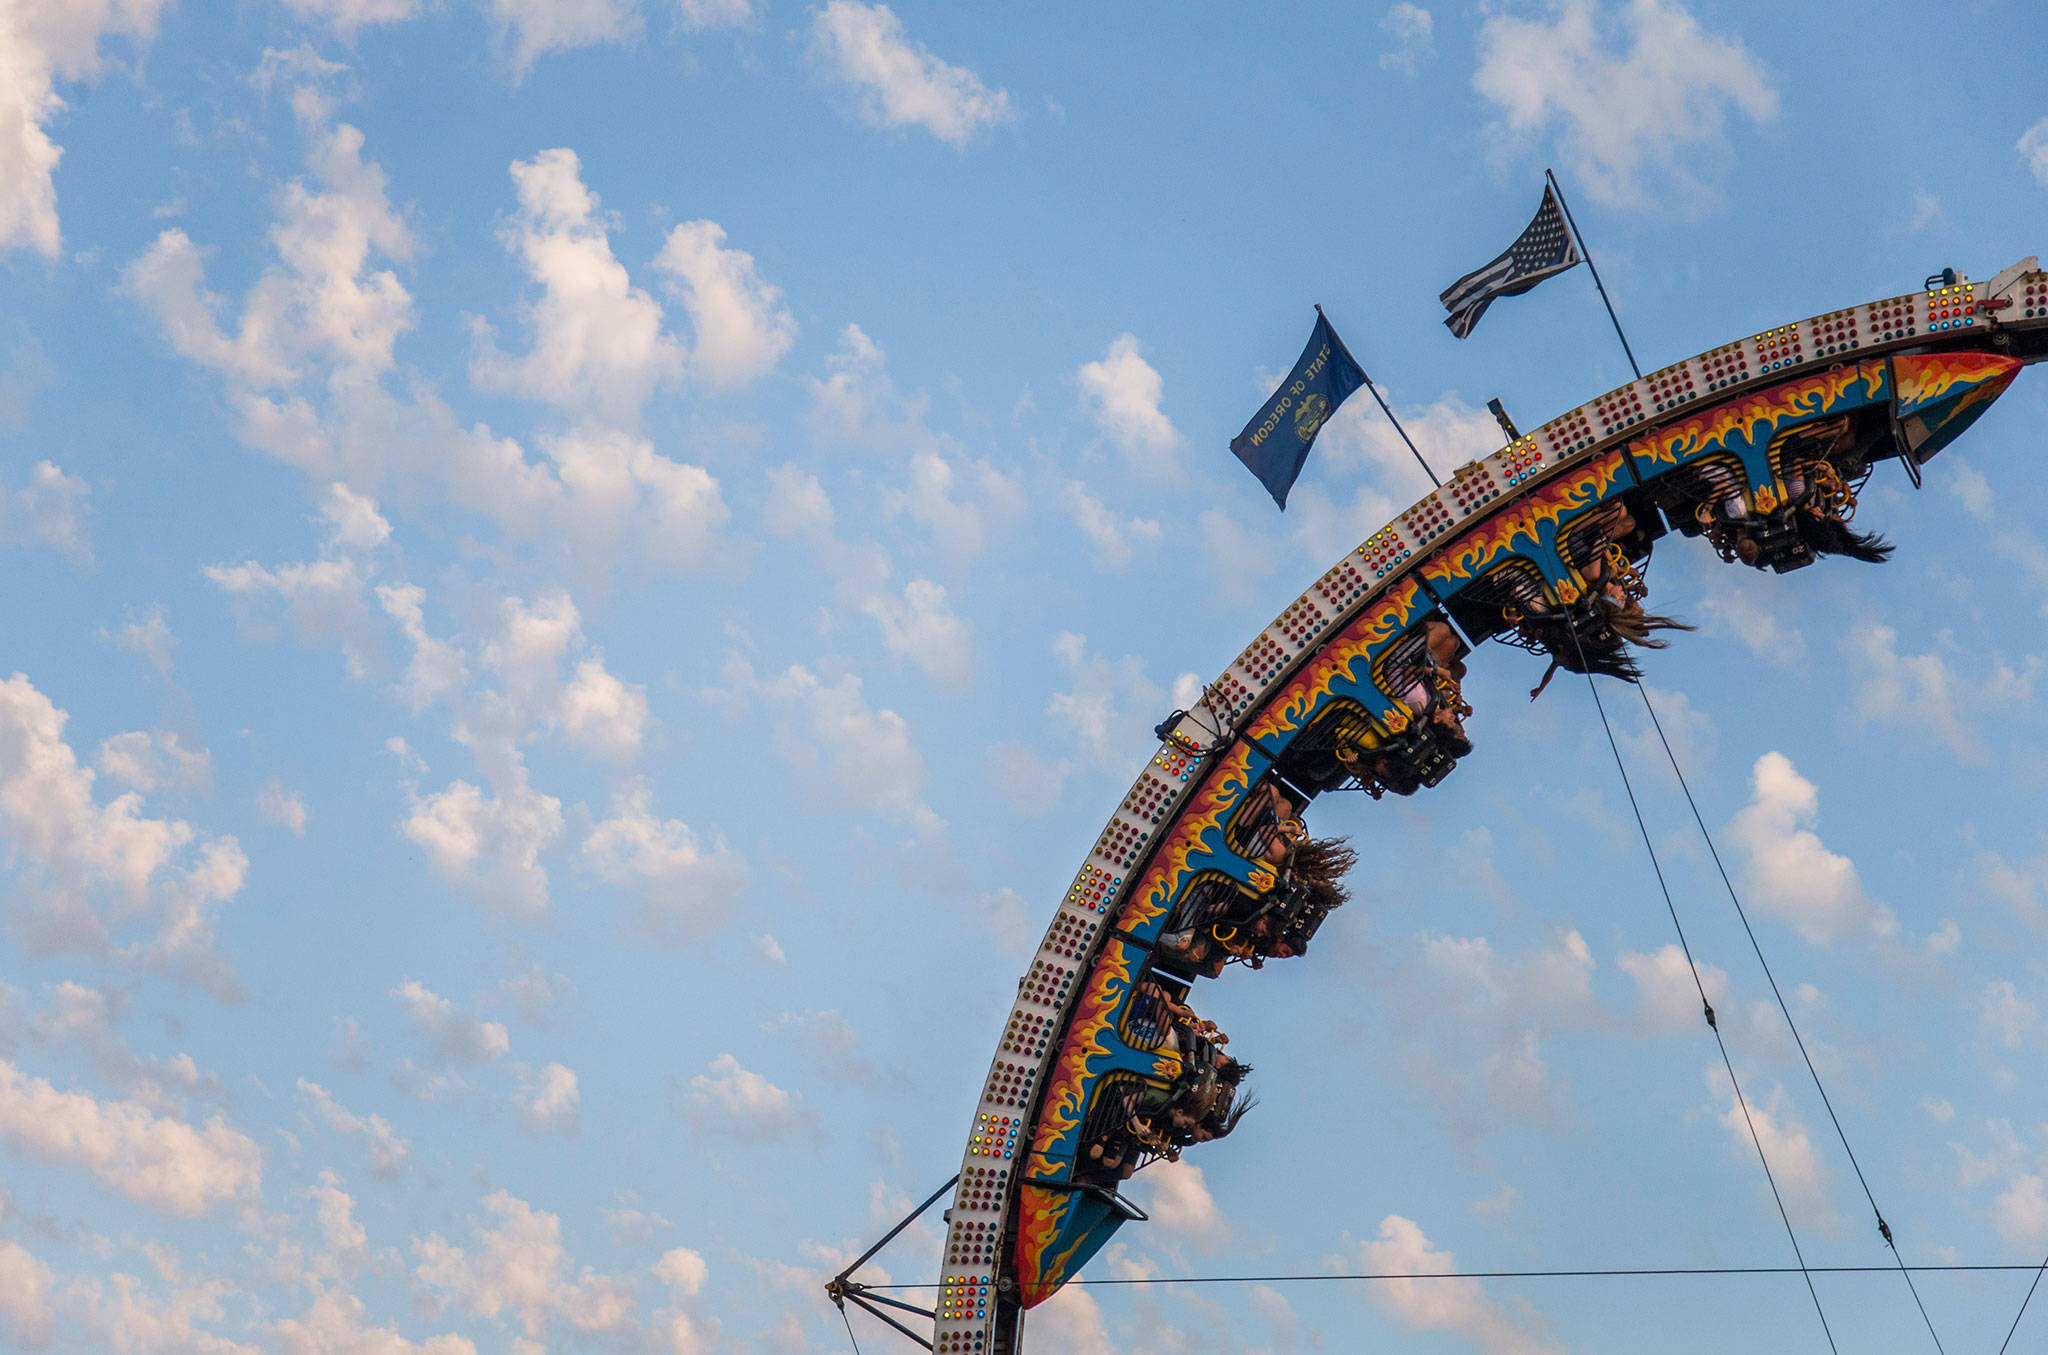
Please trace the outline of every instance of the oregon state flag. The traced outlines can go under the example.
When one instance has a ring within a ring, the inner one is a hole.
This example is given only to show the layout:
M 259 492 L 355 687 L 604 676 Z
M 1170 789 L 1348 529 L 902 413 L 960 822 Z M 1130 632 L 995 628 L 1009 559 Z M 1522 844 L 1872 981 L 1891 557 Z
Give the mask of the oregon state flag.
M 1254 473 L 1282 510 L 1318 432 L 1341 403 L 1365 381 L 1365 375 L 1318 306 L 1318 319 L 1307 345 L 1290 374 L 1230 445 L 1231 451 Z

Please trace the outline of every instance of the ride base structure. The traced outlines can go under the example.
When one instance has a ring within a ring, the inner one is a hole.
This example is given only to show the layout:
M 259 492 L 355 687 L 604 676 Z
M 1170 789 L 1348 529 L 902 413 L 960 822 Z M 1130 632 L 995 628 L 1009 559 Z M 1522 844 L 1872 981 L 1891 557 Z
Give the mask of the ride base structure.
M 959 1173 L 918 1212 L 953 1189 L 935 1306 L 928 1310 L 874 1293 L 850 1277 L 895 1231 L 827 1286 L 834 1303 L 852 1302 L 941 1355 L 1017 1355 L 1025 1312 L 1069 1282 L 1124 1224 L 1146 1217 L 1118 1188 L 1137 1168 L 1229 1131 L 1231 1121 L 1181 1108 L 1227 1106 L 1230 1059 L 1186 1004 L 1196 984 L 1231 961 L 1300 955 L 1327 911 L 1285 865 L 1306 834 L 1298 814 L 1320 792 L 1347 787 L 1403 795 L 1440 782 L 1470 748 L 1459 727 L 1461 662 L 1446 662 L 1440 641 L 1455 634 L 1460 653 L 1491 638 L 1544 651 L 1572 671 L 1634 674 L 1620 641 L 1640 638 L 1641 566 L 1666 534 L 1704 537 L 1729 561 L 1782 572 L 1859 548 L 1839 530 L 1872 468 L 1894 459 L 1917 487 L 1927 461 L 1969 427 L 2028 364 L 2048 358 L 2048 277 L 2030 257 L 1979 284 L 1948 271 L 1914 291 L 1770 329 L 1653 372 L 1559 417 L 1469 464 L 1338 562 L 1253 639 L 1196 703 L 1159 727 L 1161 742 L 1086 857 L 1018 987 L 969 1129 Z M 931 1323 L 929 1341 L 890 1312 Z

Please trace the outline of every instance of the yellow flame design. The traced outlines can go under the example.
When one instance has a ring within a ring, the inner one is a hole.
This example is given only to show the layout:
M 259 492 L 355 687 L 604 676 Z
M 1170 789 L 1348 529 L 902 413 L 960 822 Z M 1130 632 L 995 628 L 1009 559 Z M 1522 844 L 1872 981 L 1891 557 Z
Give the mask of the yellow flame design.
M 1642 462 L 1675 466 L 1687 459 L 1727 443 L 1732 434 L 1749 441 L 1757 428 L 1788 418 L 1821 413 L 1841 399 L 1859 381 L 1864 382 L 1866 395 L 1873 396 L 1883 388 L 1883 363 L 1867 362 L 1853 366 L 1810 375 L 1721 404 L 1676 422 L 1633 444 L 1634 452 Z
M 1899 357 L 1893 361 L 1901 407 L 1916 408 L 1938 401 L 1959 385 L 1979 383 L 2002 375 L 2006 380 L 1997 384 L 2000 393 L 2023 364 L 2016 359 L 1981 350 Z
M 1497 562 L 1496 557 L 1512 549 L 1517 538 L 1526 538 L 1532 546 L 1541 543 L 1540 526 L 1561 519 L 1597 502 L 1623 474 L 1623 453 L 1614 449 L 1484 520 L 1423 566 L 1425 577 L 1447 583 L 1476 577 Z
M 1420 587 L 1412 578 L 1402 578 L 1328 644 L 1282 690 L 1255 720 L 1248 733 L 1256 739 L 1299 728 L 1320 700 L 1362 655 L 1404 630 L 1419 609 Z

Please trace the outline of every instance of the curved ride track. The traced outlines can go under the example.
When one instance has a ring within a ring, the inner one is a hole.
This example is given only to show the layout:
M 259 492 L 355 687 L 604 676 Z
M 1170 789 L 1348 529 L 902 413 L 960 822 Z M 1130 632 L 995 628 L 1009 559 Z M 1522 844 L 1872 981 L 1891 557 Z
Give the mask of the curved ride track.
M 1170 921 L 1184 926 L 1200 889 L 1256 900 L 1276 884 L 1251 816 L 1275 817 L 1269 782 L 1300 806 L 1319 790 L 1357 783 L 1361 765 L 1397 766 L 1396 792 L 1437 783 L 1457 760 L 1410 696 L 1431 617 L 1447 618 L 1475 643 L 1516 636 L 1519 618 L 1582 614 L 1605 582 L 1640 561 L 1667 530 L 1713 535 L 1716 523 L 1781 524 L 1813 483 L 1819 450 L 1851 475 L 1879 460 L 1898 459 L 1917 484 L 1922 464 L 1972 423 L 2028 363 L 2048 358 L 2048 276 L 2029 258 L 1982 285 L 1963 281 L 1828 313 L 1716 348 L 1603 395 L 1455 472 L 1445 484 L 1353 550 L 1281 613 L 1209 687 L 1201 705 L 1161 727 L 1165 737 L 1081 866 L 1019 987 L 973 1118 L 947 1231 L 932 1347 L 943 1355 L 1011 1355 L 1024 1311 L 1066 1284 L 1124 1222 L 1144 1217 L 1086 1151 L 1105 1125 L 1121 1125 L 1143 1089 L 1168 1086 L 1194 1050 L 1160 1041 L 1159 993 L 1181 1000 L 1200 970 L 1157 949 Z M 1765 562 L 1791 569 L 1814 558 L 1764 525 Z M 1598 532 L 1623 504 L 1638 529 L 1617 554 Z M 1335 746 L 1377 751 L 1379 764 L 1332 761 Z

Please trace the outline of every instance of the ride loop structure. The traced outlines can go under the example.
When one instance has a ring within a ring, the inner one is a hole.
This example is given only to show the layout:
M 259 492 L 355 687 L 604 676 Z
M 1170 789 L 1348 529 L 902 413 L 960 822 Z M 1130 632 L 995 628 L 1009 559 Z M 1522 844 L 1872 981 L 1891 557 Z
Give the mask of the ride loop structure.
M 1847 527 L 1860 485 L 1878 464 L 1895 459 L 1917 486 L 1923 465 L 1970 426 L 2028 364 L 2048 358 L 2048 277 L 2031 257 L 1978 284 L 1947 271 L 1916 290 L 1772 328 L 1644 375 L 1454 470 L 1438 488 L 1337 562 L 1245 647 L 1194 706 L 1159 727 L 1160 743 L 1087 855 L 1019 984 L 971 1121 L 950 1207 L 934 1308 L 888 1305 L 931 1322 L 930 1348 L 947 1355 L 1014 1355 L 1025 1312 L 1066 1285 L 1124 1224 L 1145 1218 L 1119 1187 L 1139 1168 L 1230 1132 L 1236 1068 L 1220 1032 L 1194 1015 L 1190 998 L 1225 965 L 1301 955 L 1340 895 L 1318 877 L 1301 813 L 1317 794 L 1344 787 L 1405 795 L 1440 782 L 1468 751 L 1459 686 L 1469 648 L 1493 639 L 1535 650 L 1571 671 L 1637 677 L 1628 648 L 1668 621 L 1643 611 L 1643 565 L 1665 536 L 1701 537 L 1730 563 L 1785 572 L 1832 553 L 1880 560 L 1888 547 Z M 862 1298 L 846 1271 L 831 1296 Z

